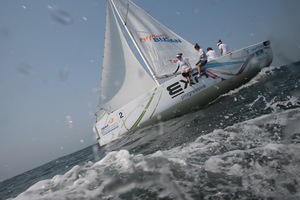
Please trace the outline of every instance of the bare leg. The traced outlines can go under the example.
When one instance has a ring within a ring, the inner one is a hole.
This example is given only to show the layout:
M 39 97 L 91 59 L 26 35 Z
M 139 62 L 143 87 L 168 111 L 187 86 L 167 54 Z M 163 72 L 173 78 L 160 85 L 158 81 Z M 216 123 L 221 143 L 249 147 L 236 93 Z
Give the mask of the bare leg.
M 198 71 L 199 76 L 201 72 L 200 66 L 201 68 L 201 63 L 197 65 Z
M 190 74 L 189 76 L 185 76 L 185 77 L 188 81 L 188 82 L 191 86 Z M 181 73 L 188 73 L 189 71 L 190 70 L 185 71 L 187 70 L 182 70 Z
M 189 84 L 191 84 L 190 76 L 186 77 L 187 81 L 188 79 Z

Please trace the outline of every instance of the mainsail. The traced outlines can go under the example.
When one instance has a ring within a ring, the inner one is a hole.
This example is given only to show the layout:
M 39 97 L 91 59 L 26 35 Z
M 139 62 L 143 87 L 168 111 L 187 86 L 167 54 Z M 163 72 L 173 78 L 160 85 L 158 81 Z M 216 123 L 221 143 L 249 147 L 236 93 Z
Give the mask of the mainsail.
M 101 88 L 99 102 L 99 110 L 97 114 L 97 121 L 106 113 L 110 113 L 126 104 L 156 86 L 156 84 L 152 78 L 148 74 L 137 60 L 127 43 L 117 21 L 112 8 L 111 3 L 107 0 L 106 5 L 106 21 L 105 36 L 102 68 L 101 77 Z
M 122 21 L 126 27 L 129 34 L 136 45 L 149 70 L 153 72 L 155 80 L 157 78 L 165 77 L 163 75 L 169 75 L 176 70 L 176 59 L 175 57 L 177 53 L 183 53 L 184 57 L 188 58 L 191 64 L 198 62 L 199 57 L 197 53 L 194 49 L 192 44 L 188 42 L 157 21 L 153 18 L 147 13 L 141 9 L 129 0 L 112 0 L 113 3 Z

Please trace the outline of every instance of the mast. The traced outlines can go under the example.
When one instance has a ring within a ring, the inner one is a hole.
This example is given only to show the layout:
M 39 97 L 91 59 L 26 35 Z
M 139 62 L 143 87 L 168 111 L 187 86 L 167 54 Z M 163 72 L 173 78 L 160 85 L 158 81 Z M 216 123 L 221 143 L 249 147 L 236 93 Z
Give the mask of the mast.
M 161 83 L 156 78 L 155 74 L 147 60 L 144 55 L 141 51 L 136 42 L 134 39 L 134 37 L 130 30 L 128 29 L 127 24 L 127 17 L 129 9 L 129 4 L 127 4 L 126 18 L 125 21 L 123 19 L 114 2 L 111 0 L 112 3 L 116 11 L 117 12 L 120 19 L 122 21 L 125 28 L 134 44 L 142 58 L 147 67 L 151 74 L 153 78 L 157 85 L 160 85 Z

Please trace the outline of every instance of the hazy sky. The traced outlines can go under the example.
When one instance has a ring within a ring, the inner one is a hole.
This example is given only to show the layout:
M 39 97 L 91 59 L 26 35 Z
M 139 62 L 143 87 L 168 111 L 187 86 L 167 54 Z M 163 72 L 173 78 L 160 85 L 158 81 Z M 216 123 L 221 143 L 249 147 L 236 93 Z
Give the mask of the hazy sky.
M 63 156 L 97 143 L 93 136 L 92 127 L 95 120 L 94 113 L 97 109 L 102 60 L 105 23 L 105 0 L 25 0 L 0 0 L 0 180 L 6 179 Z M 270 38 L 274 54 L 273 66 L 278 66 L 300 60 L 300 38 L 299 13 L 300 1 L 295 0 L 178 0 L 132 0 L 139 6 L 163 24 L 185 39 L 193 44 L 198 43 L 205 49 L 210 46 L 217 51 L 216 44 L 219 38 L 232 49 L 238 49 Z M 67 122 L 67 118 L 73 121 L 72 127 Z

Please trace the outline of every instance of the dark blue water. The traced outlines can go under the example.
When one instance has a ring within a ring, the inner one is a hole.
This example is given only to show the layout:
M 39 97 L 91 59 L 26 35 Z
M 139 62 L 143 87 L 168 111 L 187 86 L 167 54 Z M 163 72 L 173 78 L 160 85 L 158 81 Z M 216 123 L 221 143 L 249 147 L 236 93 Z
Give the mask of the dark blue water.
M 204 109 L 172 120 L 132 132 L 102 148 L 97 144 L 56 160 L 0 183 L 0 199 L 14 198 L 19 199 L 300 199 L 300 62 L 285 66 L 264 68 L 262 72 L 247 84 L 218 98 Z

